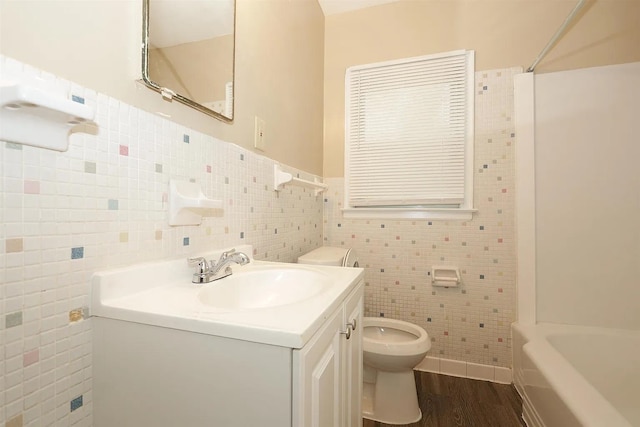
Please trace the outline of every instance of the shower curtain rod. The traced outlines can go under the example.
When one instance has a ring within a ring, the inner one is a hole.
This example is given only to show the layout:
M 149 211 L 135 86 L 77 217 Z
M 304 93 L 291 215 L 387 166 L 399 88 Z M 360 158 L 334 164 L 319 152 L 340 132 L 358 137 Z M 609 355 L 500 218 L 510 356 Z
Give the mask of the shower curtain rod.
M 564 22 L 551 39 L 529 68 L 528 67 L 527 72 L 533 72 L 538 63 L 539 63 L 556 42 L 570 23 L 586 2 L 586 0 L 579 0 L 579 1 L 571 12 L 567 17 Z

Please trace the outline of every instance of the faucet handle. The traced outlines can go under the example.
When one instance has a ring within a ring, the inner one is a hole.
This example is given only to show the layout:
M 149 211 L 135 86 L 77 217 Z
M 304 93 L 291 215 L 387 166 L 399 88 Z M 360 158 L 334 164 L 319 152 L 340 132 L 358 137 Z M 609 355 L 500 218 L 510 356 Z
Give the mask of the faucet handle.
M 221 261 L 225 259 L 229 256 L 235 253 L 236 251 L 236 249 L 234 248 L 232 249 L 231 249 L 222 253 L 219 259 L 219 261 Z
M 229 257 L 229 255 L 234 255 L 232 254 L 236 253 L 236 248 L 232 248 L 234 249 L 228 249 L 230 250 L 221 253 L 218 262 L 211 261 L 211 264 L 214 265 L 218 264 L 223 261 Z
M 206 273 L 209 269 L 209 265 L 206 259 L 202 257 L 195 257 L 193 258 L 189 258 L 187 259 L 189 267 L 190 266 L 197 266 L 198 268 L 198 273 L 203 274 L 201 273 Z

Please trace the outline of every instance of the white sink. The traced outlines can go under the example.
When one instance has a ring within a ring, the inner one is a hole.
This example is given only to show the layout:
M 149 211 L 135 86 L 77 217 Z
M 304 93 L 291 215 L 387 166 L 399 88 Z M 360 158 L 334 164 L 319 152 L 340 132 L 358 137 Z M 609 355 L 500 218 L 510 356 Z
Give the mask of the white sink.
M 282 306 L 302 301 L 315 296 L 331 287 L 332 281 L 330 276 L 321 272 L 287 267 L 271 267 L 263 266 L 255 270 L 243 271 L 205 285 L 198 294 L 198 298 L 202 304 L 219 309 L 256 309 Z
M 248 245 L 239 245 L 234 248 L 250 256 L 252 262 L 243 266 L 232 264 L 233 275 L 205 284 L 191 283 L 194 270 L 184 258 L 146 263 L 97 273 L 92 277 L 91 312 L 93 316 L 194 332 L 292 348 L 301 348 L 322 324 L 323 320 L 336 309 L 355 283 L 363 279 L 363 269 L 304 265 L 259 261 L 252 258 L 253 248 Z M 222 250 L 201 255 L 208 259 L 218 259 Z

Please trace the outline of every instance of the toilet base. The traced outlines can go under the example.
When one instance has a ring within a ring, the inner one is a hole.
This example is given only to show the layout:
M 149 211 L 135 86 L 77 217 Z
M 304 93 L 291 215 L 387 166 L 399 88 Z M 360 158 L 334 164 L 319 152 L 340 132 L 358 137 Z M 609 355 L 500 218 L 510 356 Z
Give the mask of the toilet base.
M 397 372 L 387 372 L 377 370 L 375 377 L 375 383 L 365 381 L 363 387 L 362 410 L 364 418 L 387 424 L 408 424 L 420 421 L 422 417 L 422 413 L 419 407 L 414 375 L 412 370 Z M 365 371 L 370 368 L 365 365 Z

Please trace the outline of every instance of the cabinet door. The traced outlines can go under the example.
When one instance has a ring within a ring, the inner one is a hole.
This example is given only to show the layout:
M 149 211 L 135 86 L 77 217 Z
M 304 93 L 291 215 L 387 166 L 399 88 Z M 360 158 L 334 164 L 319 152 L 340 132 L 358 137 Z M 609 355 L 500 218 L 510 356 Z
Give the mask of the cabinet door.
M 343 325 L 343 310 L 339 309 L 330 317 L 324 325 L 302 349 L 294 351 L 293 366 L 294 371 L 293 394 L 293 427 L 339 427 L 341 423 L 341 391 L 342 387 L 341 374 L 341 343 L 344 339 L 340 332 Z
M 362 426 L 362 415 L 361 405 L 363 382 L 362 374 L 363 370 L 362 336 L 363 294 L 363 286 L 361 282 L 345 301 L 345 325 L 349 324 L 353 325 L 355 320 L 355 328 L 352 328 L 351 334 L 349 339 L 343 342 L 344 346 L 342 364 L 344 368 L 343 373 L 343 426 L 348 427 L 357 427 Z

